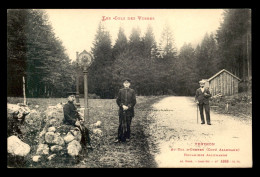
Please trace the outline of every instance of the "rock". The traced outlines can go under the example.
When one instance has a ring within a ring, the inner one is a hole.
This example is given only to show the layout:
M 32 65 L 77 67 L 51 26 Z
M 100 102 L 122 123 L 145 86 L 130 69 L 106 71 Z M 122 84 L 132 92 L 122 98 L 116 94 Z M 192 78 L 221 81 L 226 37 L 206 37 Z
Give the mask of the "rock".
M 62 108 L 58 108 L 54 107 L 56 108 L 49 108 L 45 111 L 46 115 L 46 116 L 48 120 L 53 119 L 57 120 L 57 126 L 59 126 L 58 124 L 62 122 L 64 118 L 63 108 L 62 110 Z
M 48 109 L 62 109 L 64 105 L 63 103 L 58 103 L 57 105 L 53 106 L 48 106 Z
M 40 134 L 39 138 L 39 142 L 43 144 L 45 144 L 45 146 L 41 145 L 39 148 L 38 153 L 40 153 L 36 155 L 40 155 L 41 149 L 45 149 L 46 155 L 51 153 L 57 153 L 60 155 L 66 153 L 71 156 L 77 156 L 81 150 L 81 145 L 79 141 L 81 140 L 81 133 L 79 129 L 72 125 L 67 125 L 63 123 L 64 116 L 63 109 L 63 104 L 57 104 L 59 105 L 48 107 L 49 108 L 45 111 L 46 123 L 43 129 Z
M 60 133 L 48 132 L 45 134 L 45 141 L 49 144 L 54 144 L 63 146 L 65 143 L 63 139 L 60 135 Z
M 51 146 L 51 148 L 50 148 L 52 152 L 58 152 L 62 150 L 64 148 L 62 146 L 58 145 L 53 145 L 55 146 Z
M 42 117 L 40 112 L 34 109 L 33 110 L 32 109 L 30 113 L 26 118 L 26 123 L 33 127 L 35 129 L 39 129 L 41 122 Z
M 45 140 L 47 143 L 51 143 L 52 144 L 55 138 L 55 133 L 53 132 L 47 132 L 45 135 Z
M 51 155 L 46 159 L 51 160 L 56 157 L 56 154 L 53 154 Z
M 56 136 L 55 137 L 52 143 L 57 145 L 64 146 L 65 144 L 64 140 L 58 133 L 54 135 Z
M 36 110 L 38 107 L 39 109 L 39 105 L 35 105 Z
M 46 130 L 44 129 L 40 132 L 39 137 L 39 142 L 40 144 L 44 144 L 45 142 L 45 136 Z
M 97 121 L 94 125 L 95 127 L 100 128 L 102 123 L 101 121 Z
M 48 106 L 47 110 L 48 109 L 56 109 L 56 106 Z
M 41 155 L 48 155 L 49 153 L 49 148 L 47 144 L 39 144 L 38 148 L 37 149 L 36 154 Z
M 48 130 L 48 132 L 55 132 L 56 130 L 56 128 L 54 127 L 49 127 Z
M 72 132 L 68 132 L 66 136 L 63 138 L 66 144 L 67 143 L 68 143 L 74 140 L 76 138 L 70 133 Z
M 82 148 L 79 142 L 75 140 L 73 140 L 73 141 L 69 143 L 67 147 L 67 151 L 69 155 L 74 157 L 80 154 L 78 153 L 80 152 Z
M 7 112 L 8 114 L 16 112 L 18 113 L 17 118 L 18 116 L 18 119 L 22 118 L 24 114 L 28 115 L 31 111 L 28 107 L 29 106 L 19 104 L 19 102 L 17 105 L 13 104 L 9 104 L 8 102 L 7 107 Z
M 45 112 L 48 112 L 46 113 L 46 117 L 49 119 L 53 118 L 54 116 L 53 117 L 54 111 L 53 110 L 49 110 Z
M 40 155 L 37 155 L 32 157 L 33 162 L 39 162 L 41 157 Z
M 64 103 L 58 103 L 56 106 L 57 109 L 62 109 L 64 105 L 62 104 Z
M 55 144 L 63 146 L 64 145 L 64 141 L 62 137 L 61 138 L 60 133 L 48 132 L 45 134 L 45 141 L 50 144 Z
M 55 119 L 51 119 L 49 122 L 50 125 L 55 125 L 57 122 L 57 120 Z
M 81 141 L 82 136 L 80 131 L 77 127 L 75 130 L 71 130 L 71 132 L 73 135 L 75 140 L 80 141 Z
M 23 157 L 27 155 L 30 151 L 30 146 L 27 144 L 23 142 L 16 136 L 10 136 L 10 138 L 9 136 L 7 140 L 8 146 L 8 153 L 13 154 L 11 155 L 21 156 Z
M 33 108 L 30 112 L 30 116 L 33 112 L 35 114 L 40 113 L 34 109 Z
M 95 129 L 93 129 L 93 133 L 98 136 L 102 136 L 103 134 L 102 130 L 101 130 L 97 128 Z
M 60 124 L 62 125 L 57 127 L 56 128 L 56 132 L 59 132 L 61 135 L 65 135 L 72 130 L 76 128 L 75 127 L 71 125 Z

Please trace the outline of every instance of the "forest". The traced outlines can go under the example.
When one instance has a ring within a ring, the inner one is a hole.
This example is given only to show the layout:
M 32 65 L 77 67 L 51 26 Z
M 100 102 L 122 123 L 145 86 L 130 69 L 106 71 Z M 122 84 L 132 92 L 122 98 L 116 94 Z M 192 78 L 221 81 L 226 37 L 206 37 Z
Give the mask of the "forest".
M 94 94 L 101 98 L 115 98 L 119 89 L 122 87 L 122 78 L 129 77 L 132 81 L 131 87 L 135 89 L 137 95 L 172 95 L 193 96 L 196 90 L 199 86 L 198 81 L 202 79 L 208 79 L 220 70 L 225 69 L 242 79 L 239 88 L 239 92 L 247 91 L 251 89 L 252 76 L 251 51 L 252 46 L 251 31 L 251 9 L 225 9 L 223 13 L 223 19 L 216 33 L 206 33 L 204 37 L 198 45 L 194 47 L 190 43 L 186 43 L 177 51 L 174 41 L 174 35 L 172 29 L 166 25 L 163 28 L 160 41 L 156 41 L 154 35 L 152 27 L 148 25 L 146 30 L 142 36 L 139 27 L 133 28 L 129 37 L 126 36 L 123 28 L 119 28 L 117 37 L 114 46 L 109 31 L 99 22 L 90 53 L 93 55 L 93 61 L 88 70 L 88 90 L 90 94 Z M 35 98 L 56 97 L 65 97 L 67 92 L 72 91 L 76 91 L 76 83 L 77 63 L 69 58 L 61 40 L 55 34 L 45 11 L 38 9 L 7 10 L 7 96 L 12 97 L 21 97 L 23 94 L 23 77 L 25 77 L 26 83 L 26 96 Z M 79 81 L 80 94 L 84 94 L 83 87 L 83 72 Z

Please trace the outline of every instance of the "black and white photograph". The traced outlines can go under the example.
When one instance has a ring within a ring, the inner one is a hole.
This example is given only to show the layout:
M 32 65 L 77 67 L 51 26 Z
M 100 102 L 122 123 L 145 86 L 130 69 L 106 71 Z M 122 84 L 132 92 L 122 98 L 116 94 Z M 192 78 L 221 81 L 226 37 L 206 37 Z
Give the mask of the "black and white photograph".
M 154 9 L 123 9 L 39 9 L 6 9 L 7 17 L 7 159 L 7 168 L 209 168 L 253 168 L 252 124 L 252 10 L 248 8 L 232 8 Z

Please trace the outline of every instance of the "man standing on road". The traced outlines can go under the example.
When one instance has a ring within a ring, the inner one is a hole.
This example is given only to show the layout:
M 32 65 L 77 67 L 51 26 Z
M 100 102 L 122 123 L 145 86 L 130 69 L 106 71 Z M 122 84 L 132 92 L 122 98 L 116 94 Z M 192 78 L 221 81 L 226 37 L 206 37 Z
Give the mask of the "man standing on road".
M 199 107 L 201 119 L 201 124 L 205 124 L 204 114 L 203 112 L 203 108 L 205 108 L 206 118 L 207 124 L 210 125 L 211 125 L 210 120 L 210 114 L 209 99 L 211 96 L 209 89 L 204 87 L 205 86 L 205 82 L 206 81 L 202 80 L 198 83 L 200 84 L 200 89 L 199 87 L 196 91 L 195 100 Z
M 82 116 L 77 110 L 76 106 L 74 104 L 75 97 L 75 93 L 74 92 L 70 92 L 69 94 L 68 92 L 68 103 L 65 104 L 63 108 L 64 116 L 64 124 L 71 125 L 72 125 L 79 128 L 81 132 L 82 135 L 81 142 L 84 148 L 92 149 L 90 142 L 89 132 L 87 128 L 84 126 L 83 121 L 84 120 Z
M 130 128 L 132 119 L 134 116 L 134 107 L 136 103 L 136 99 L 135 92 L 133 89 L 130 88 L 129 89 L 131 80 L 129 79 L 125 79 L 124 78 L 123 83 L 124 88 L 119 90 L 118 96 L 116 100 L 116 102 L 119 107 L 119 121 L 118 136 L 116 140 L 115 139 L 115 143 L 119 142 L 123 142 L 131 140 L 130 139 Z

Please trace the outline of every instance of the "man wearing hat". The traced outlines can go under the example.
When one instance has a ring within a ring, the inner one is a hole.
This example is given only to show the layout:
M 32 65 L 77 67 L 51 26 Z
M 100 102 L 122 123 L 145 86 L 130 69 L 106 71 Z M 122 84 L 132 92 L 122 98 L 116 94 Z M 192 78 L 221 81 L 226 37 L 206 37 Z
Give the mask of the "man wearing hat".
M 68 98 L 68 103 L 65 104 L 63 108 L 64 116 L 64 121 L 63 119 L 64 124 L 71 125 L 72 125 L 79 128 L 81 132 L 82 135 L 81 142 L 84 148 L 87 148 L 92 149 L 90 142 L 89 132 L 87 128 L 84 126 L 83 122 L 83 118 L 77 110 L 76 106 L 74 105 L 75 97 L 76 93 L 74 92 L 70 92 L 67 94 Z
M 136 97 L 135 92 L 133 89 L 129 88 L 131 84 L 131 80 L 127 78 L 126 77 L 123 81 L 123 84 L 124 88 L 120 89 L 117 97 L 116 102 L 119 107 L 119 119 L 118 136 L 115 142 L 122 142 L 129 141 L 130 139 L 130 132 L 131 134 L 130 128 L 132 119 L 134 116 L 134 107 L 136 103 Z
M 200 81 L 199 82 L 200 86 L 201 87 L 196 90 L 195 100 L 199 107 L 201 119 L 201 124 L 205 124 L 204 114 L 203 112 L 203 108 L 205 108 L 206 118 L 207 124 L 210 125 L 211 125 L 210 120 L 210 114 L 209 99 L 211 96 L 210 92 L 208 88 L 205 88 L 205 82 L 206 81 L 202 80 Z

